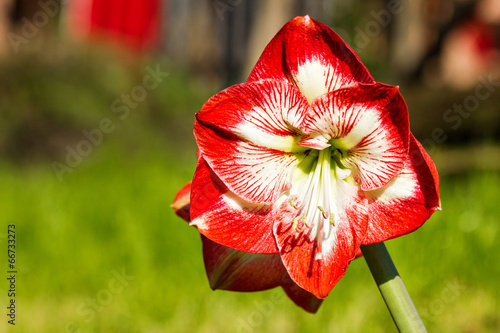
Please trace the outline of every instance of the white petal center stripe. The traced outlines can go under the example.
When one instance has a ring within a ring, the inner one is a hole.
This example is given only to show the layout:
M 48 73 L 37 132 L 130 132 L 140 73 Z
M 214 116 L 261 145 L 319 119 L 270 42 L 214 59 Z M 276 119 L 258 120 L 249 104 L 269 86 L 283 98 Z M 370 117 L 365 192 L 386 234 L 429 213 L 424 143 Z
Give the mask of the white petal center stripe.
M 255 144 L 260 146 L 287 152 L 305 151 L 294 143 L 299 142 L 302 132 L 298 128 L 303 121 L 309 107 L 307 101 L 294 86 L 282 84 L 264 82 L 253 86 L 254 93 L 260 93 L 260 99 L 254 102 L 259 105 L 253 106 L 247 113 L 242 116 L 241 120 L 234 129 L 235 133 L 242 138 Z
M 294 155 L 286 153 L 277 153 L 277 151 L 262 148 L 246 142 L 238 142 L 238 152 L 232 158 L 219 161 L 214 170 L 219 173 L 220 177 L 228 181 L 227 185 L 229 189 L 240 197 L 251 202 L 263 204 L 269 204 L 275 201 L 280 195 L 285 187 L 289 187 L 289 175 L 294 166 L 299 162 Z M 234 172 L 235 167 L 240 172 Z
M 307 149 L 296 144 L 301 138 L 299 135 L 295 136 L 290 135 L 284 136 L 277 135 L 264 131 L 259 127 L 255 126 L 248 122 L 243 122 L 236 128 L 235 132 L 241 137 L 259 146 L 278 150 L 286 152 L 298 152 L 303 151 Z
M 418 181 L 414 173 L 408 172 L 404 169 L 399 175 L 395 177 L 388 183 L 384 186 L 378 189 L 371 191 L 364 192 L 369 196 L 376 199 L 388 202 L 396 200 L 404 200 L 409 198 L 413 196 L 418 189 Z
M 331 92 L 341 88 L 347 88 L 356 82 L 348 76 L 346 77 L 340 70 L 329 63 L 325 63 L 320 59 L 311 59 L 298 66 L 297 72 L 292 72 L 293 80 L 299 89 L 306 98 L 310 105 L 316 97 L 317 97 L 329 92 Z
M 404 153 L 404 148 L 394 144 L 389 141 L 388 132 L 384 127 L 378 114 L 371 109 L 366 109 L 359 121 L 346 136 L 338 140 L 338 146 L 344 147 L 348 149 L 350 153 L 344 162 L 346 166 L 352 169 L 354 177 L 363 183 L 362 189 L 370 189 L 381 186 L 377 184 L 385 184 L 400 171 L 402 164 L 402 157 Z
M 229 207 L 236 210 L 254 211 L 265 208 L 264 207 L 263 205 L 262 205 L 251 203 L 243 200 L 231 192 L 228 192 L 222 195 L 222 199 L 227 205 Z
M 307 105 L 305 101 L 298 91 L 292 85 L 282 86 L 276 84 L 270 87 L 265 86 L 260 92 L 262 100 L 259 100 L 260 106 L 255 106 L 246 116 L 246 121 L 270 131 L 274 131 L 278 130 L 285 131 L 289 131 L 291 126 L 296 127 L 300 124 L 304 115 L 302 111 Z M 266 91 L 264 88 L 273 89 L 272 91 Z M 255 89 L 260 88 L 257 85 Z
M 368 135 L 372 136 L 378 133 L 382 135 L 373 142 L 378 146 L 384 146 L 386 143 L 384 139 L 382 124 L 380 122 L 379 114 L 372 110 L 360 108 L 354 112 L 339 112 L 339 114 L 353 114 L 353 123 L 345 123 L 344 116 L 334 120 L 338 123 L 337 127 L 341 129 L 340 133 L 334 133 L 338 136 L 344 136 L 337 140 L 336 141 L 336 146 L 347 150 L 351 149 L 357 145 Z M 348 127 L 352 127 L 348 130 L 347 130 Z
M 310 104 L 317 97 L 338 88 L 337 83 L 338 78 L 334 75 L 339 75 L 335 70 L 331 64 L 324 65 L 319 59 L 316 60 L 308 61 L 298 67 L 298 71 L 296 73 L 292 73 L 294 80 L 299 89 L 305 96 Z

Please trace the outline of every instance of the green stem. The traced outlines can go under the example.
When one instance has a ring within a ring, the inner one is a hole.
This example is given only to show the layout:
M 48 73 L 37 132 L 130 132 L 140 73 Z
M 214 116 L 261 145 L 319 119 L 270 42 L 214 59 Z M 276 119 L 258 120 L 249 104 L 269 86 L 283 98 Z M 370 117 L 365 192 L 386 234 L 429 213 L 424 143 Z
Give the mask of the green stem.
M 409 332 L 427 332 L 425 327 L 412 301 L 396 268 L 393 263 L 384 243 L 375 244 L 360 246 L 365 259 L 393 319 L 399 331 L 404 333 Z

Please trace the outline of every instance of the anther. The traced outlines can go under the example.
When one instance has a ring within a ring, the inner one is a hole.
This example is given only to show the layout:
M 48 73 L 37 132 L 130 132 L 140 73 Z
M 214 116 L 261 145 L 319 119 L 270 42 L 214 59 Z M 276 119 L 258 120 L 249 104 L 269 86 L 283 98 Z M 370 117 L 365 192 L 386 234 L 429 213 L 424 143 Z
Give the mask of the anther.
M 335 227 L 334 219 L 333 215 L 331 216 L 330 217 L 330 224 Z
M 328 212 L 325 211 L 323 207 L 320 206 L 316 207 L 320 210 L 324 219 L 328 219 Z
M 293 221 L 292 228 L 295 232 L 296 231 L 299 219 L 300 219 L 300 216 L 296 216 L 298 217 L 295 217 Z

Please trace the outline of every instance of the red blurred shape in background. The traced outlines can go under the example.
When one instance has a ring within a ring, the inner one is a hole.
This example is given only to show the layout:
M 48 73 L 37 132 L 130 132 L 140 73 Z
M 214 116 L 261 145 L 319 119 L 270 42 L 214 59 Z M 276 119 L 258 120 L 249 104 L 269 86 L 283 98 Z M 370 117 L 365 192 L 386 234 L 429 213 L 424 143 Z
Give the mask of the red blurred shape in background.
M 159 0 L 73 0 L 68 5 L 68 18 L 71 29 L 76 36 L 86 38 L 103 38 L 108 40 L 115 44 L 122 45 L 139 52 L 147 51 L 156 49 L 158 45 L 159 35 L 159 21 L 161 9 Z

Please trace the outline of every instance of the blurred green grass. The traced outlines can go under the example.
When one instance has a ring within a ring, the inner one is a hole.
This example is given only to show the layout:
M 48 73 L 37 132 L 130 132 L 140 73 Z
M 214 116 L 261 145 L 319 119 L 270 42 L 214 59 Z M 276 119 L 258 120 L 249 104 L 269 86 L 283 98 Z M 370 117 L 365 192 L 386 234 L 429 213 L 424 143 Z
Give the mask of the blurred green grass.
M 16 224 L 17 246 L 17 315 L 16 332 L 315 332 L 396 332 L 395 327 L 362 258 L 353 262 L 346 275 L 333 290 L 316 315 L 307 314 L 289 301 L 280 289 L 257 293 L 236 293 L 210 290 L 204 271 L 200 240 L 196 230 L 174 215 L 169 206 L 177 190 L 192 177 L 195 165 L 195 147 L 191 132 L 193 115 L 218 87 L 197 82 L 184 73 L 174 72 L 123 121 L 112 118 L 116 127 L 71 173 L 65 173 L 60 182 L 51 165 L 53 161 L 65 162 L 66 145 L 74 146 L 82 139 L 81 130 L 95 128 L 102 117 L 111 117 L 109 107 L 112 101 L 141 82 L 144 65 L 131 71 L 120 67 L 103 68 L 85 63 L 74 65 L 87 83 L 63 93 L 57 93 L 67 76 L 55 74 L 45 87 L 49 92 L 39 94 L 36 87 L 25 87 L 19 78 L 17 96 L 32 96 L 20 107 L 8 92 L 0 95 L 0 105 L 10 111 L 9 133 L 3 132 L 0 142 L 4 148 L 0 172 L 0 219 L 3 223 L 0 232 L 0 246 L 6 247 L 7 224 Z M 438 332 L 495 332 L 500 331 L 498 226 L 500 187 L 500 174 L 493 172 L 472 172 L 441 176 L 442 212 L 437 212 L 418 232 L 387 242 L 387 246 L 429 331 Z M 15 131 L 22 131 L 30 122 L 37 123 L 38 116 L 53 125 L 40 129 L 42 145 L 51 147 L 43 157 L 32 158 L 38 146 L 16 146 L 20 157 L 8 149 Z M 51 61 L 42 65 L 25 64 L 25 78 L 33 78 L 40 70 L 37 66 L 47 66 L 57 73 L 69 69 Z M 68 130 L 62 144 L 52 144 L 52 128 Z M 5 317 L 0 323 L 0 332 L 10 328 Z M 67 94 L 78 96 L 81 89 L 85 105 Z M 1 304 L 8 305 L 7 293 L 1 293 Z M 2 270 L 6 272 L 6 260 L 2 260 Z M 41 81 L 51 70 L 35 80 Z

